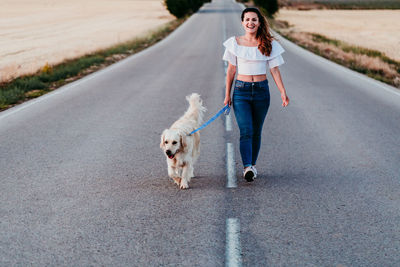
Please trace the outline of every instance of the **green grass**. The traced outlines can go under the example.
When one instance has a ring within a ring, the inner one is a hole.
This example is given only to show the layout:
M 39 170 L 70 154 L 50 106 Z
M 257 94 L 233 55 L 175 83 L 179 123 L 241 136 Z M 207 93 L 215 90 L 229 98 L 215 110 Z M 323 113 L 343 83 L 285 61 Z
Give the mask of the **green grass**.
M 0 111 L 8 108 L 13 105 L 20 103 L 31 98 L 40 96 L 54 89 L 108 65 L 114 63 L 119 60 L 112 57 L 114 55 L 121 55 L 124 57 L 134 54 L 156 43 L 164 38 L 181 24 L 183 23 L 186 18 L 175 20 L 141 38 L 136 38 L 131 41 L 89 54 L 80 58 L 69 60 L 54 66 L 47 65 L 42 68 L 42 70 L 32 75 L 28 75 L 17 78 L 9 82 L 0 84 Z

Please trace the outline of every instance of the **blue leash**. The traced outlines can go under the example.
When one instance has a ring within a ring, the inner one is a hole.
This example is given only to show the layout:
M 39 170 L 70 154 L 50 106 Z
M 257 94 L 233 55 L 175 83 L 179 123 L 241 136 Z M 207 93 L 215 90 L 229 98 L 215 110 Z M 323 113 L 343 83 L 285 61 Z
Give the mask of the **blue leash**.
M 215 115 L 201 126 L 190 133 L 188 134 L 189 136 L 198 131 L 206 127 L 207 126 L 217 118 L 223 113 L 225 113 L 225 115 L 228 115 L 230 111 L 230 109 L 229 105 L 227 105 L 224 107 Z

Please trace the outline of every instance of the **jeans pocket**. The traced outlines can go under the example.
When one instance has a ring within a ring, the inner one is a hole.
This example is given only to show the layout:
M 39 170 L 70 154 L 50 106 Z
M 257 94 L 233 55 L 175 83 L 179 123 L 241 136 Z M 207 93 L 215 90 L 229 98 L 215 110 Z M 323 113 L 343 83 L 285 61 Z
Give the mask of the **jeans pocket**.
M 242 81 L 237 80 L 236 79 L 234 88 L 236 89 L 240 89 L 244 87 L 244 82 Z

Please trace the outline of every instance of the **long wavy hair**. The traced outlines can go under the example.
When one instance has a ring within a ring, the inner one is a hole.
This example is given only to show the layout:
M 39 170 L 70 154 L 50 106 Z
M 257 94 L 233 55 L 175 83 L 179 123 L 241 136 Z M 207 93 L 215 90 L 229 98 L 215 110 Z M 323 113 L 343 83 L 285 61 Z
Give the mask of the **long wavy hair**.
M 267 20 L 256 7 L 250 7 L 245 9 L 244 9 L 241 15 L 241 19 L 243 23 L 245 13 L 249 12 L 253 12 L 257 14 L 260 24 L 256 34 L 256 37 L 258 41 L 258 48 L 263 55 L 268 56 L 271 54 L 272 48 L 272 40 L 275 38 L 271 35 L 270 30 L 270 28 Z

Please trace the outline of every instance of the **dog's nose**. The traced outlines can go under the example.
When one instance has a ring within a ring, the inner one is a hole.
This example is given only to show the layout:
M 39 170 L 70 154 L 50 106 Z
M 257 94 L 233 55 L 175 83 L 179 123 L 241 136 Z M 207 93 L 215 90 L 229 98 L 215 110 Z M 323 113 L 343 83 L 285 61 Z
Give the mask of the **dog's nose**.
M 171 155 L 171 151 L 170 150 L 166 150 L 166 153 L 169 157 Z

